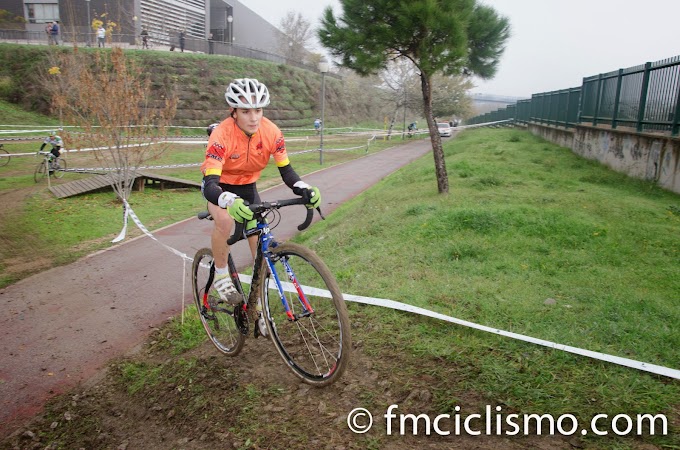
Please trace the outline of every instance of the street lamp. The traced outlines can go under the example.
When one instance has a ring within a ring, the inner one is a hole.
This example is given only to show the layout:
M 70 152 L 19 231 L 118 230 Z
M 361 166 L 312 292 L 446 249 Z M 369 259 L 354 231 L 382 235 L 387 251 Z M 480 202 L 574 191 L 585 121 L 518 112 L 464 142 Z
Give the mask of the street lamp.
M 324 118 L 325 110 L 325 76 L 329 69 L 329 64 L 323 56 L 318 64 L 318 68 L 322 75 L 322 81 L 321 104 L 321 115 L 320 138 L 320 165 L 324 164 L 323 163 L 323 139 L 325 124 L 325 116 Z
M 232 15 L 228 15 L 227 17 L 228 27 L 228 35 L 229 43 L 231 44 L 233 40 L 232 35 L 233 37 L 233 33 L 232 29 L 233 25 L 232 24 L 233 20 L 233 16 Z
M 87 29 L 87 46 L 89 47 L 91 46 L 90 33 L 91 24 L 90 11 L 90 0 L 84 0 L 86 1 L 87 9 L 87 13 L 88 21 L 86 31 Z

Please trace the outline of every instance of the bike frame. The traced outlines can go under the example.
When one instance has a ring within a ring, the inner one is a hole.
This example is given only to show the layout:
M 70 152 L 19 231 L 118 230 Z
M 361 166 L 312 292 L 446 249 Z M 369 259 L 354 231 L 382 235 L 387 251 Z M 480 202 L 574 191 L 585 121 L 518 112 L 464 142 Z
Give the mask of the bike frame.
M 281 261 L 284 267 L 289 280 L 294 287 L 303 310 L 302 314 L 293 314 L 288 301 L 285 295 L 283 284 L 274 266 L 274 260 L 275 256 L 269 248 L 275 248 L 277 244 L 272 234 L 268 224 L 264 218 L 258 218 L 256 230 L 249 235 L 258 234 L 258 242 L 253 265 L 253 272 L 250 289 L 246 305 L 254 305 L 257 300 L 258 293 L 253 287 L 258 285 L 262 276 L 261 271 L 263 260 L 266 261 L 269 271 L 273 276 L 279 298 L 286 312 L 287 318 L 291 321 L 296 321 L 300 318 L 308 316 L 315 312 L 309 303 L 301 287 L 298 282 L 292 269 L 286 260 Z M 211 285 L 214 278 L 214 261 L 210 269 L 210 274 L 207 281 L 203 296 L 203 304 L 207 310 L 211 310 L 208 300 L 208 287 Z
M 296 321 L 301 317 L 306 317 L 314 312 L 296 278 L 294 272 L 285 258 L 282 262 L 289 280 L 294 286 L 303 309 L 303 313 L 299 315 L 293 314 L 284 293 L 284 288 L 278 273 L 274 267 L 273 254 L 269 249 L 270 247 L 275 248 L 277 244 L 272 235 L 268 224 L 263 219 L 258 221 L 257 229 L 259 233 L 258 244 L 254 267 L 253 283 L 251 286 L 255 285 L 255 281 L 260 278 L 259 268 L 262 267 L 261 260 L 264 258 L 272 275 L 275 282 L 279 297 L 286 312 L 288 319 L 292 321 Z M 256 279 L 255 272 L 256 268 L 258 272 Z

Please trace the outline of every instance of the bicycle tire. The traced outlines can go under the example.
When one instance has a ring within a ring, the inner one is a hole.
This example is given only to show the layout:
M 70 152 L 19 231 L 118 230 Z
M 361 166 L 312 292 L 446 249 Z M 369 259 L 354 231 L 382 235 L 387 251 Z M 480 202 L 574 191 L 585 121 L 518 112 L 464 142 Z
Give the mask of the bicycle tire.
M 212 280 L 206 289 L 207 282 L 214 277 L 214 267 L 212 251 L 208 248 L 203 248 L 198 251 L 194 257 L 192 268 L 192 284 L 194 298 L 200 320 L 212 344 L 225 355 L 233 357 L 239 354 L 243 347 L 245 340 L 245 335 L 240 331 L 235 319 L 236 310 L 242 306 L 234 306 L 226 305 L 222 301 L 207 294 L 212 286 Z M 231 275 L 236 273 L 231 255 L 229 255 L 229 266 Z M 209 308 L 205 306 L 204 301 L 209 304 Z M 236 285 L 240 291 L 240 284 Z
M 46 165 L 45 161 L 41 161 L 37 166 L 34 173 L 34 180 L 37 184 L 38 183 L 44 179 L 47 175 L 47 172 Z
M 53 173 L 55 178 L 61 179 L 64 175 L 67 168 L 67 164 L 65 160 L 63 158 L 59 157 L 53 161 L 53 167 L 56 166 L 57 168 L 55 169 Z
M 0 167 L 4 167 L 4 166 L 8 165 L 11 158 L 10 156 L 6 156 L 5 158 L 4 156 L 0 158 Z M 4 149 L 0 149 L 0 153 L 4 154 L 9 155 L 9 153 L 8 151 Z
M 274 283 L 274 275 L 264 266 L 262 272 L 264 278 L 260 288 L 267 328 L 277 350 L 290 369 L 306 383 L 316 386 L 326 386 L 337 380 L 347 368 L 351 352 L 350 324 L 345 303 L 335 278 L 325 264 L 314 251 L 294 243 L 283 243 L 272 249 L 274 270 L 281 282 L 293 279 L 288 275 L 284 263 L 288 264 L 304 295 L 314 311 L 312 315 L 301 316 L 295 321 L 289 319 Z M 284 286 L 284 293 L 292 312 L 299 315 L 303 312 L 302 304 L 292 283 L 288 282 Z M 310 288 L 326 289 L 330 294 L 330 298 L 319 295 L 319 290 Z

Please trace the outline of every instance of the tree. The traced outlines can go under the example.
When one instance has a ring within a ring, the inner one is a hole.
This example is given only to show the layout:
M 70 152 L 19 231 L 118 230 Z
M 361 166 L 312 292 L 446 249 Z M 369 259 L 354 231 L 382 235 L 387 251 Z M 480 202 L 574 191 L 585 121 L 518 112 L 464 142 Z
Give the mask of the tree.
M 467 92 L 474 87 L 473 83 L 468 77 L 462 76 L 446 76 L 439 74 L 433 75 L 432 88 L 432 110 L 435 117 L 439 117 L 446 120 L 454 116 L 459 118 L 464 117 L 469 117 L 471 113 L 472 104 Z
M 343 16 L 336 18 L 331 7 L 326 7 L 318 34 L 320 41 L 342 65 L 364 75 L 375 73 L 387 67 L 389 61 L 406 58 L 416 66 L 419 73 L 424 111 L 431 137 L 439 193 L 448 193 L 448 178 L 442 146 L 433 114 L 432 103 L 432 77 L 437 73 L 448 75 L 476 75 L 483 79 L 493 77 L 510 31 L 508 19 L 498 15 L 494 9 L 470 0 L 345 0 L 341 0 Z
M 285 36 L 281 36 L 278 43 L 280 54 L 294 61 L 304 62 L 308 53 L 307 48 L 314 35 L 310 22 L 305 19 L 299 12 L 288 11 L 286 15 L 280 20 L 280 27 Z
M 146 161 L 156 157 L 166 149 L 163 143 L 167 134 L 167 127 L 175 115 L 177 100 L 168 92 L 151 92 L 150 80 L 133 60 L 127 58 L 121 48 L 114 48 L 109 52 L 87 53 L 75 48 L 71 51 L 55 52 L 51 57 L 51 66 L 43 76 L 43 86 L 52 106 L 59 115 L 62 122 L 79 127 L 78 139 L 99 148 L 95 153 L 96 158 L 108 171 L 111 185 L 119 198 L 126 202 L 131 193 L 137 170 Z

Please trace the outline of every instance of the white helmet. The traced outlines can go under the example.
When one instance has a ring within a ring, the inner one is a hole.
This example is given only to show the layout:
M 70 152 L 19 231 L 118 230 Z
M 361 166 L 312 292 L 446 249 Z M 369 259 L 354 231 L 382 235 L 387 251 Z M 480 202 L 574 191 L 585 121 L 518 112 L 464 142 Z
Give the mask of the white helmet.
M 237 79 L 230 83 L 225 94 L 225 98 L 229 106 L 235 108 L 253 109 L 265 107 L 269 105 L 270 101 L 269 93 L 267 87 L 256 79 L 242 78 L 244 79 Z

